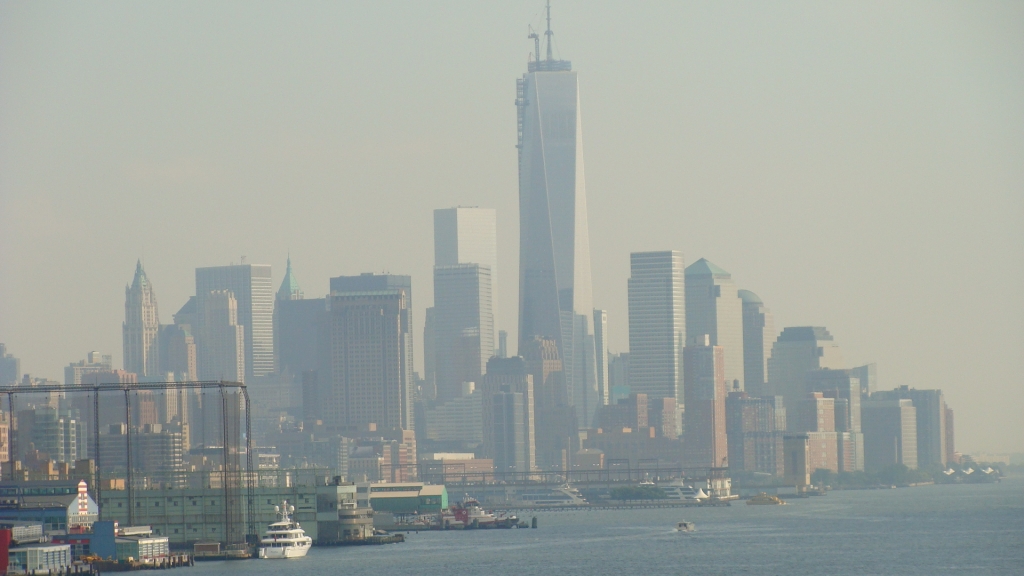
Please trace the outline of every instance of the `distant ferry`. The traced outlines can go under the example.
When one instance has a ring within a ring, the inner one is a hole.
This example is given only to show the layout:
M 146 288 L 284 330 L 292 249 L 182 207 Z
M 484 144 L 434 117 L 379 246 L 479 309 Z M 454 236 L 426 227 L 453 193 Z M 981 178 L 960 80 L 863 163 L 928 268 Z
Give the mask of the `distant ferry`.
M 521 503 L 526 505 L 547 506 L 585 506 L 590 505 L 577 489 L 568 484 L 565 484 L 560 487 L 551 489 L 539 489 L 539 491 L 525 491 L 519 494 L 518 497 Z
M 762 492 L 745 501 L 749 505 L 781 505 L 785 504 L 785 501 L 776 496 Z
M 300 558 L 307 554 L 312 544 L 312 540 L 304 531 L 299 524 L 291 519 L 290 514 L 295 512 L 295 508 L 284 501 L 281 506 L 275 506 L 275 511 L 279 517 L 278 521 L 270 524 L 260 543 L 259 552 L 259 559 L 277 559 Z

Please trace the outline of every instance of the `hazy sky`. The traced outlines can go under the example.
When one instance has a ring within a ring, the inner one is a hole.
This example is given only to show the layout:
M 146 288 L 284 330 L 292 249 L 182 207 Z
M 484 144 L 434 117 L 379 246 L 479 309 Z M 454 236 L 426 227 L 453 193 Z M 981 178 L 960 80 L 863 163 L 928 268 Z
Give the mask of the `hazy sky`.
M 62 380 L 62 367 L 96 349 L 121 361 L 124 290 L 140 257 L 155 288 L 164 324 L 194 291 L 194 267 L 247 261 L 272 264 L 278 285 L 288 251 L 307 298 L 326 294 L 330 276 L 380 270 L 413 275 L 417 340 L 421 340 L 423 309 L 432 302 L 432 209 L 472 204 L 498 209 L 501 284 L 498 323 L 516 341 L 518 238 L 515 85 L 532 50 L 527 25 L 542 26 L 543 0 L 471 2 L 0 2 L 0 339 L 32 375 Z M 591 2 L 555 0 L 556 54 L 579 70 L 596 307 L 608 309 L 612 352 L 628 349 L 626 287 L 630 251 L 679 249 L 689 263 L 703 256 L 731 272 L 739 287 L 757 292 L 776 316 L 776 326 L 823 325 L 834 335 L 850 365 L 877 361 L 882 387 L 942 388 L 955 411 L 959 450 L 1024 451 L 1024 117 L 1024 3 L 1018 2 Z

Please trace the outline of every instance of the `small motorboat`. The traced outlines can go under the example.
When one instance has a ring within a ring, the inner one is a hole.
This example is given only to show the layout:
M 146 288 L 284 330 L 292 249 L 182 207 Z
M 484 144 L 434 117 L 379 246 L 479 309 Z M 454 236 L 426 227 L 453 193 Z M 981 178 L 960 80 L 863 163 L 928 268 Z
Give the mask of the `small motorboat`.
M 695 523 L 688 521 L 681 521 L 677 523 L 676 528 L 676 532 L 695 532 Z

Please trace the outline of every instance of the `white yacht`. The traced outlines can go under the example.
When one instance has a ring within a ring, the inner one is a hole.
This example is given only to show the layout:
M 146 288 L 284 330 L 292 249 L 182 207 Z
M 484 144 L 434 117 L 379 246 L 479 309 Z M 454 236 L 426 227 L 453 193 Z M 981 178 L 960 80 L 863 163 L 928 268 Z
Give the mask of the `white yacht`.
M 707 499 L 708 495 L 699 487 L 695 487 L 691 485 L 686 485 L 680 478 L 672 481 L 658 485 L 669 499 L 680 500 L 691 502 L 699 502 Z
M 294 513 L 295 508 L 284 501 L 281 506 L 275 506 L 275 511 L 279 517 L 277 521 L 269 525 L 267 530 L 260 542 L 259 553 L 259 559 L 276 559 L 299 558 L 307 554 L 312 544 L 312 539 L 306 535 L 298 522 L 292 520 L 290 514 Z

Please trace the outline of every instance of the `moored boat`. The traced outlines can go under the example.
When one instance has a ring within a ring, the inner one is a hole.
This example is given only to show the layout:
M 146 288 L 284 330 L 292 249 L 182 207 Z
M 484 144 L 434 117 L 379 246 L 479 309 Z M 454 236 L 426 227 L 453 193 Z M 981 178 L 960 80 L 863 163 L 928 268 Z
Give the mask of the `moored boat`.
M 281 506 L 275 506 L 275 511 L 278 516 L 278 520 L 270 525 L 261 540 L 258 557 L 262 559 L 277 559 L 300 558 L 307 554 L 312 544 L 312 539 L 306 535 L 299 523 L 293 520 L 290 515 L 295 512 L 295 508 L 284 501 Z

